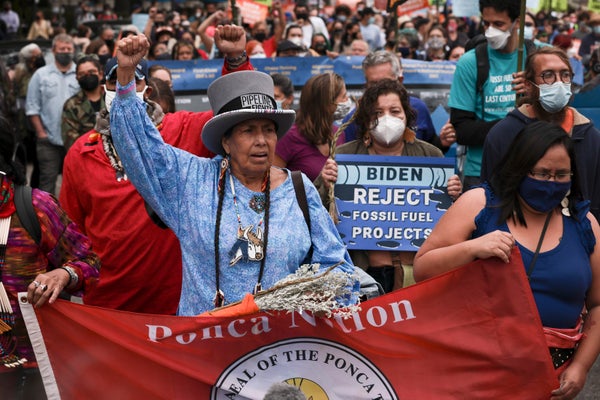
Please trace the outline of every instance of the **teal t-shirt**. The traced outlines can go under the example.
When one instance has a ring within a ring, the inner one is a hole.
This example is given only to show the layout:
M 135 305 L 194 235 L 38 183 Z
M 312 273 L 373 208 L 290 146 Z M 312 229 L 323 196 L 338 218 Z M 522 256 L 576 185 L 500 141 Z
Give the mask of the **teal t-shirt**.
M 457 63 L 456 69 L 449 96 L 449 107 L 475 113 L 481 119 L 485 121 L 491 121 L 503 118 L 515 107 L 516 94 L 512 89 L 513 73 L 517 71 L 518 50 L 511 53 L 504 53 L 491 49 L 488 45 L 488 52 L 490 68 L 488 80 L 483 84 L 483 93 L 485 97 L 485 110 L 482 111 L 482 102 L 481 93 L 477 93 L 476 87 L 477 77 L 477 63 L 474 49 L 469 51 L 462 56 Z M 464 168 L 464 176 L 480 176 L 483 143 L 481 146 L 468 146 Z

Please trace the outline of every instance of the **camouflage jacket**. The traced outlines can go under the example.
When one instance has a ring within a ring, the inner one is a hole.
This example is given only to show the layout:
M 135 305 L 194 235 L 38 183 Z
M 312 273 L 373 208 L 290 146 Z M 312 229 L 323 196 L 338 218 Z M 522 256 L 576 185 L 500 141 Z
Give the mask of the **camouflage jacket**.
M 96 112 L 93 108 L 91 103 L 86 96 L 82 89 L 66 101 L 63 107 L 62 120 L 62 136 L 65 149 L 68 150 L 77 138 L 93 129 L 96 122 Z M 100 110 L 105 109 L 104 97 L 101 96 Z

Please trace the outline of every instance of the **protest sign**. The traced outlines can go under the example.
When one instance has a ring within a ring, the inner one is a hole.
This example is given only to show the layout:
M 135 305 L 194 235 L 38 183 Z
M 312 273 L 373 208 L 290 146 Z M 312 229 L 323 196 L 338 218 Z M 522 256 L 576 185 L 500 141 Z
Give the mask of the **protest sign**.
M 446 193 L 447 179 L 454 174 L 454 159 L 433 157 L 402 157 L 338 154 L 335 159 L 338 164 L 338 177 L 335 187 L 336 204 L 339 215 L 338 231 L 349 250 L 372 250 L 417 251 L 421 244 L 429 235 L 435 224 L 452 203 L 452 199 Z

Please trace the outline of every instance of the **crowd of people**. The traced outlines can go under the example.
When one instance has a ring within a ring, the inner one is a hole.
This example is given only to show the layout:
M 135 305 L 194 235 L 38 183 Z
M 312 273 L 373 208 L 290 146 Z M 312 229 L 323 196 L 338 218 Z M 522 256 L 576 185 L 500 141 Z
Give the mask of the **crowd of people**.
M 523 26 L 525 42 L 519 44 L 520 0 L 479 0 L 481 17 L 458 18 L 449 10 L 396 17 L 358 1 L 354 9 L 342 4 L 320 10 L 300 1 L 288 6 L 274 0 L 266 20 L 246 25 L 238 14 L 217 3 L 168 11 L 153 3 L 146 11 L 148 18 L 145 27 L 100 25 L 96 32 L 83 23 L 118 19 L 108 4 L 98 10 L 84 1 L 77 7 L 75 31 L 67 33 L 61 21 L 38 10 L 25 35 L 22 22 L 6 1 L 0 14 L 0 39 L 52 39 L 51 58 L 34 42 L 19 49 L 18 60 L 1 67 L 4 94 L 0 110 L 0 240 L 6 228 L 8 240 L 0 243 L 1 286 L 16 309 L 16 292 L 25 291 L 36 306 L 54 302 L 63 290 L 80 295 L 86 304 L 133 312 L 194 316 L 270 287 L 305 264 L 318 264 L 348 276 L 335 307 L 354 305 L 370 284 L 380 293 L 394 291 L 478 259 L 498 257 L 508 263 L 512 248 L 518 246 L 545 331 L 567 330 L 575 339 L 566 347 L 549 346 L 558 380 L 553 399 L 573 399 L 600 352 L 600 261 L 596 247 L 600 209 L 600 131 L 569 103 L 573 92 L 589 90 L 600 81 L 600 15 L 582 10 L 557 15 L 527 12 Z M 418 251 L 347 251 L 328 210 L 337 176 L 336 154 L 442 157 L 455 142 L 466 147 L 465 167 L 444 186 L 454 201 Z M 303 85 L 294 110 L 294 86 L 288 76 L 255 71 L 251 60 L 268 57 L 337 57 L 341 55 L 360 56 L 366 85 L 360 99 L 350 99 L 342 75 L 331 72 L 315 74 Z M 427 104 L 404 88 L 402 59 L 456 62 L 456 70 L 448 97 L 449 120 L 436 132 Z M 222 75 L 207 88 L 211 111 L 177 111 L 172 74 L 161 60 L 223 59 Z M 34 396 L 42 391 L 31 347 L 18 314 L 10 330 L 18 345 L 11 351 L 0 347 L 0 362 L 18 368 L 0 372 L 0 382 L 23 396 L 27 387 Z M 27 182 L 34 189 L 30 198 L 40 234 L 34 234 L 16 204 Z M 23 250 L 35 262 L 25 263 L 18 253 Z M 523 66 L 516 69 L 519 50 L 523 50 Z M 26 175 L 24 163 L 34 167 Z

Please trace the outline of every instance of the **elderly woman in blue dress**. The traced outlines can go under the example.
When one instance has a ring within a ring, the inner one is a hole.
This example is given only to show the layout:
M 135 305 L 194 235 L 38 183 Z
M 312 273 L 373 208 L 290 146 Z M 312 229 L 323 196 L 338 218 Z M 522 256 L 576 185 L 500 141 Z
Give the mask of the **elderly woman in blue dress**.
M 351 275 L 354 269 L 346 250 L 314 187 L 306 177 L 302 176 L 307 199 L 310 225 L 310 231 L 297 201 L 290 171 L 272 166 L 276 142 L 294 122 L 294 110 L 277 110 L 272 79 L 269 75 L 255 71 L 234 72 L 215 80 L 208 89 L 208 95 L 214 115 L 202 129 L 202 139 L 206 147 L 218 155 L 213 159 L 203 159 L 165 144 L 157 130 L 148 119 L 143 104 L 135 98 L 134 68 L 148 49 L 148 41 L 142 34 L 121 40 L 118 45 L 117 95 L 110 118 L 114 141 L 128 175 L 140 193 L 180 240 L 183 257 L 183 280 L 178 315 L 194 315 L 240 299 L 247 293 L 271 287 L 277 281 L 295 272 L 300 265 L 308 262 L 321 264 L 321 269 L 340 263 L 335 269 L 349 273 L 346 288 L 358 292 L 358 284 Z M 348 305 L 354 302 L 355 296 L 346 296 L 340 304 Z

